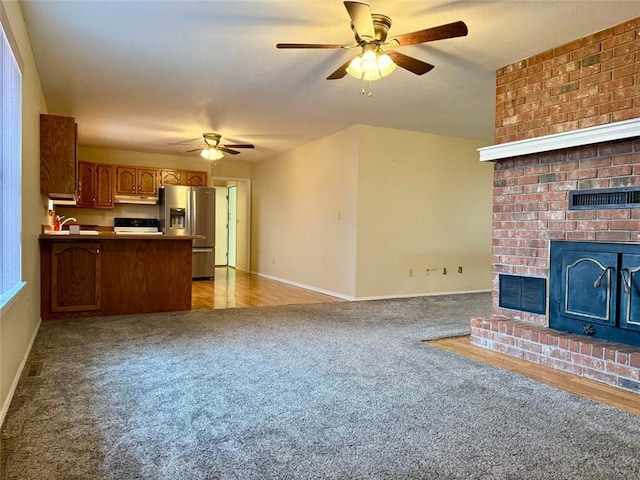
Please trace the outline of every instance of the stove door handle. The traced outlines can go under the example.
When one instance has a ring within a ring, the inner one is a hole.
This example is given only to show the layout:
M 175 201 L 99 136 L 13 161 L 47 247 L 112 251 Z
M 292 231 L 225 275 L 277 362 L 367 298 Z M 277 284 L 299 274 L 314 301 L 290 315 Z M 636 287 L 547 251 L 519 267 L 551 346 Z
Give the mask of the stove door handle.
M 606 267 L 602 274 L 598 277 L 594 283 L 594 288 L 599 288 L 601 284 L 601 282 L 603 278 L 610 270 L 614 270 L 614 267 L 608 266 L 610 267 Z
M 624 292 L 628 295 L 630 294 L 631 290 L 631 284 L 632 282 L 631 273 L 628 268 L 623 268 L 621 271 L 622 280 L 623 284 Z

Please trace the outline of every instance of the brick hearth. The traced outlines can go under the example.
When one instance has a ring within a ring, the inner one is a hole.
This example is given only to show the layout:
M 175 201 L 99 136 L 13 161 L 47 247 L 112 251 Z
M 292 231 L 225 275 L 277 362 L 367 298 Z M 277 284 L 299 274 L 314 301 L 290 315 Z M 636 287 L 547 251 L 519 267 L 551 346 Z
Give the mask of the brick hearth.
M 632 347 L 563 332 L 525 322 L 494 316 L 496 317 L 480 317 L 471 319 L 471 340 L 473 344 L 505 354 L 595 380 L 625 389 L 640 392 L 640 349 Z

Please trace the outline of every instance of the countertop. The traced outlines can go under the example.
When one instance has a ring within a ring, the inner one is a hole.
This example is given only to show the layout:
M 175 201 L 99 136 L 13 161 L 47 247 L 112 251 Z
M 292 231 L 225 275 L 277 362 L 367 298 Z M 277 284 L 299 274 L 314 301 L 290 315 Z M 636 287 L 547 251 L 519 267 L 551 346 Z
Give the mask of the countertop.
M 101 232 L 90 234 L 47 233 L 41 233 L 38 237 L 40 240 L 63 241 L 75 241 L 130 240 L 168 241 L 183 240 L 191 240 L 201 238 L 201 236 L 183 236 L 169 235 L 129 234 L 116 234 L 112 232 Z

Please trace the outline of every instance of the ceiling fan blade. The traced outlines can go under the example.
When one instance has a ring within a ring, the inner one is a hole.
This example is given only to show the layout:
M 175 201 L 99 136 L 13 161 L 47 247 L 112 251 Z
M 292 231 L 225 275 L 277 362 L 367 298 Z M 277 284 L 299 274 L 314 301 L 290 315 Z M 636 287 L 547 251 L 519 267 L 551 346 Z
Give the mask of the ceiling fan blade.
M 344 45 L 332 44 L 314 44 L 292 43 L 278 43 L 275 48 L 284 49 L 341 49 L 346 47 Z
M 216 148 L 221 151 L 232 155 L 236 155 L 240 153 L 241 152 L 224 147 L 220 146 Z
M 255 148 L 254 145 L 250 144 L 225 144 L 224 147 L 227 148 L 251 148 L 251 149 Z
M 434 68 L 434 66 L 422 61 L 395 51 L 388 51 L 386 52 L 397 65 L 417 75 L 422 75 L 428 72 Z
M 192 149 L 185 152 L 189 153 L 196 152 L 196 151 L 200 151 L 203 149 L 201 148 L 195 148 L 197 149 Z
M 374 26 L 370 8 L 369 5 L 359 2 L 345 1 L 344 4 L 351 18 L 354 27 L 359 37 L 365 41 L 372 41 L 376 39 Z
M 353 59 L 354 58 L 351 58 L 343 64 L 336 70 L 326 78 L 327 80 L 340 79 L 344 77 L 347 73 L 346 69 L 349 65 Z
M 395 36 L 394 39 L 398 41 L 400 46 L 404 46 L 439 40 L 456 37 L 465 36 L 468 34 L 468 29 L 466 25 L 463 21 L 459 21 L 448 24 L 430 28 L 410 33 Z

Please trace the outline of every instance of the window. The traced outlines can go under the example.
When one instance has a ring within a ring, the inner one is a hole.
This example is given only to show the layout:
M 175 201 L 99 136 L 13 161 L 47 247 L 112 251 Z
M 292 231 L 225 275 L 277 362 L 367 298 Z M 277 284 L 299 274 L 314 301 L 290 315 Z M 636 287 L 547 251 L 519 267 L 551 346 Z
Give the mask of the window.
M 0 3 L 0 144 L 0 213 L 0 283 L 0 308 L 11 298 L 21 285 L 21 232 L 22 228 L 21 215 L 21 145 L 22 139 L 21 120 L 21 87 L 22 81 L 20 57 L 17 53 L 4 9 Z

